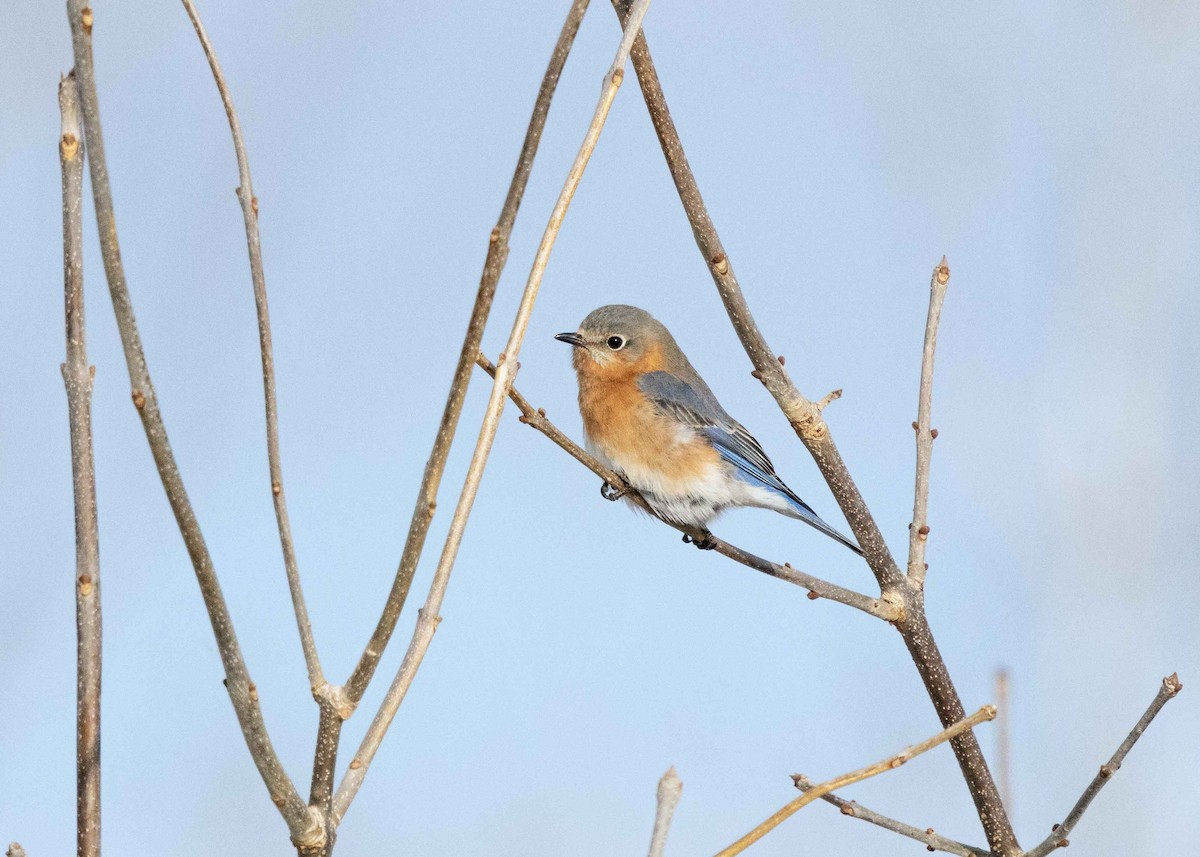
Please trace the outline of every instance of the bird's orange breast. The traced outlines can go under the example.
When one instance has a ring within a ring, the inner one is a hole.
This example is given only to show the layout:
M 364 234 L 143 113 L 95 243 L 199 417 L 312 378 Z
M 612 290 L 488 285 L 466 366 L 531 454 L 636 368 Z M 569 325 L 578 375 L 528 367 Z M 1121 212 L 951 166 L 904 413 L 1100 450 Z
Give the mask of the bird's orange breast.
M 654 482 L 679 483 L 668 487 L 683 491 L 687 482 L 704 477 L 720 460 L 715 450 L 692 431 L 659 412 L 638 386 L 638 380 L 645 372 L 654 371 L 661 366 L 661 358 L 653 350 L 634 366 L 627 364 L 600 365 L 586 356 L 577 362 L 579 381 L 579 402 L 585 430 L 591 442 L 638 486 L 652 477 Z

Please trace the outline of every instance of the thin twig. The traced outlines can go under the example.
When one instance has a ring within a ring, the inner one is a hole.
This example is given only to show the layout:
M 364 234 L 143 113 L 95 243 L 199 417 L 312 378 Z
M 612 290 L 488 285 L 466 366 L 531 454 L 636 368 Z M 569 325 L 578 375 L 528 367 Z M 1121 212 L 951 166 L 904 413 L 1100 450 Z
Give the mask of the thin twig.
M 648 857 L 663 857 L 672 817 L 680 800 L 683 784 L 672 765 L 660 779 L 657 789 L 656 813 Z
M 155 464 L 189 554 L 206 607 L 226 676 L 225 684 L 252 757 L 295 843 L 313 843 L 324 839 L 324 829 L 319 812 L 311 812 L 284 769 L 272 745 L 259 707 L 257 690 L 249 676 L 211 558 L 170 447 L 143 350 L 121 259 L 111 192 L 104 151 L 92 54 L 93 10 L 81 0 L 68 0 L 68 17 L 72 33 L 75 70 L 80 86 L 80 95 L 92 188 L 103 262 L 131 382 L 133 403 L 142 421 Z
M 341 717 L 349 711 L 341 689 L 330 685 L 324 677 L 304 596 L 284 490 L 279 438 L 277 398 L 271 329 L 259 230 L 259 201 L 254 193 L 244 139 L 232 97 L 214 49 L 192 0 L 181 0 L 209 63 L 229 124 L 239 173 L 239 185 L 236 190 L 243 216 L 258 325 L 264 395 L 269 479 L 287 580 L 311 691 L 321 708 L 309 803 L 323 812 L 327 829 L 324 850 L 332 849 L 329 797 L 332 793 Z
M 922 843 L 931 851 L 939 851 L 965 857 L 991 857 L 990 852 L 985 849 L 967 845 L 940 835 L 931 828 L 921 829 L 880 814 L 860 805 L 853 801 L 848 801 L 833 793 L 820 796 L 822 800 L 838 808 L 843 815 L 865 821 Z M 815 786 L 805 776 L 798 774 L 792 776 L 796 787 L 802 791 L 810 791 Z
M 68 402 L 76 535 L 76 564 L 75 583 L 77 630 L 77 854 L 81 857 L 97 857 L 100 853 L 101 807 L 100 717 L 102 638 L 99 549 L 91 410 L 94 367 L 88 366 L 84 308 L 82 238 L 82 193 L 84 150 L 78 87 L 73 72 L 59 82 L 61 133 L 59 148 L 62 177 L 62 191 L 66 340 L 66 362 L 61 366 Z
M 798 390 L 763 337 L 749 309 L 729 259 L 706 208 L 673 121 L 644 36 L 639 36 L 630 55 L 654 128 L 698 246 L 706 262 L 734 328 L 760 379 L 813 457 L 846 518 L 878 583 L 884 600 L 901 602 L 904 615 L 894 623 L 911 655 L 942 724 L 946 727 L 962 719 L 966 713 L 926 619 L 922 591 L 912 586 L 897 565 L 877 525 L 838 451 L 818 406 Z M 1021 850 L 974 732 L 966 732 L 951 743 L 991 848 L 1003 857 L 1015 856 Z M 628 0 L 612 0 L 623 21 Z
M 510 236 L 533 165 L 555 90 L 589 1 L 574 0 L 563 25 L 543 78 L 509 188 L 497 223 L 490 235 L 487 253 L 474 305 L 435 441 L 426 465 L 400 563 L 380 618 L 345 688 L 351 705 L 359 702 L 383 654 L 407 597 L 435 510 L 438 491 L 464 402 L 472 370 L 499 280 L 508 256 Z
M 624 32 L 613 63 L 604 79 L 601 95 L 585 137 L 550 217 L 534 261 L 505 350 L 507 358 L 497 371 L 477 442 L 424 607 L 420 611 L 412 639 L 397 674 L 334 797 L 334 818 L 341 819 L 356 793 L 375 754 L 419 667 L 441 617 L 439 612 L 463 535 L 495 437 L 507 394 L 516 372 L 519 354 L 552 248 L 570 203 L 597 142 L 623 76 L 623 69 L 634 37 L 649 5 L 649 0 L 638 0 Z
M 1008 669 L 1002 668 L 995 672 L 995 695 L 998 712 L 996 724 L 996 749 L 998 785 L 1002 799 L 1010 817 L 1013 818 L 1013 795 L 1011 777 L 1011 715 L 1010 692 L 1010 675 Z
M 1153 701 L 1108 762 L 1103 765 L 1065 819 L 1054 827 L 1050 836 L 1028 852 L 1026 857 L 1043 857 L 1057 848 L 1066 847 L 1069 843 L 1067 838 L 1098 793 L 1119 769 L 1125 757 L 1162 708 L 1181 691 L 1183 686 L 1176 672 L 1164 679 Z
M 930 426 L 934 361 L 940 315 L 950 276 L 950 272 L 944 255 L 931 276 L 929 305 L 925 332 L 919 390 L 918 415 L 914 428 L 916 439 L 916 461 L 913 518 L 909 528 L 908 576 L 911 583 L 918 588 L 923 587 L 926 573 L 925 555 L 929 529 L 927 518 L 930 468 L 933 441 L 937 434 Z
M 900 605 L 850 590 L 786 565 L 780 565 L 757 556 L 709 534 L 708 538 L 714 551 L 750 568 L 807 589 L 810 598 L 824 598 L 853 607 L 888 622 L 897 621 L 901 615 Z M 648 515 L 692 538 L 701 538 L 700 531 L 660 517 L 632 486 L 628 485 L 621 475 L 610 469 L 572 440 L 548 419 L 543 409 L 535 409 L 516 388 L 510 388 L 509 397 L 521 412 L 521 421 L 537 430 L 598 476 L 606 483 Z M 493 378 L 497 369 L 482 353 L 476 361 Z
M 236 190 L 244 220 L 254 297 L 257 313 L 265 405 L 269 477 L 287 578 L 312 693 L 319 698 L 325 683 L 304 598 L 284 492 L 280 453 L 276 388 L 271 330 L 258 223 L 258 199 L 254 194 L 244 140 L 232 98 L 215 52 L 192 0 L 181 0 L 198 37 L 210 67 L 229 122 L 239 173 L 239 186 Z
M 976 713 L 941 731 L 937 735 L 874 764 L 811 787 L 808 791 L 791 801 L 735 843 L 718 853 L 716 857 L 734 857 L 756 842 L 801 808 L 817 799 L 838 789 L 899 767 L 911 759 L 983 722 L 994 719 L 996 711 L 994 706 L 988 705 L 979 709 Z

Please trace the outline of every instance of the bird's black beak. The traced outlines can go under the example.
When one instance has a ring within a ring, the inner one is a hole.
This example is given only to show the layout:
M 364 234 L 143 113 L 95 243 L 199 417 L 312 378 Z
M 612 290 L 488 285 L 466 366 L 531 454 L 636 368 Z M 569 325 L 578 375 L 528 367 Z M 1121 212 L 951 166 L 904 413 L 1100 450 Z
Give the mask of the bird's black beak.
M 565 332 L 554 335 L 554 338 L 559 341 L 569 344 L 576 347 L 580 347 L 584 345 L 582 337 L 576 332 Z

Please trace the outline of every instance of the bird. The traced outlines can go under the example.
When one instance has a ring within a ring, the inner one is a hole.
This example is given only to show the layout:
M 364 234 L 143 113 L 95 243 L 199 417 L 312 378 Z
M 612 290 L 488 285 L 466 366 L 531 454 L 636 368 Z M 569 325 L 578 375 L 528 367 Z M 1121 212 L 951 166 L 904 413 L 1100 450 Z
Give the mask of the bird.
M 716 546 L 707 524 L 725 509 L 737 507 L 761 507 L 803 521 L 861 556 L 860 546 L 826 522 L 780 479 L 760 443 L 724 409 L 663 324 L 646 311 L 630 305 L 605 305 L 589 313 L 576 331 L 556 334 L 554 338 L 572 346 L 572 362 L 578 379 L 578 398 L 588 450 L 635 489 L 659 517 L 675 525 L 701 531 L 700 539 L 683 536 L 704 550 Z M 619 493 L 606 483 L 601 492 L 607 499 L 619 499 Z

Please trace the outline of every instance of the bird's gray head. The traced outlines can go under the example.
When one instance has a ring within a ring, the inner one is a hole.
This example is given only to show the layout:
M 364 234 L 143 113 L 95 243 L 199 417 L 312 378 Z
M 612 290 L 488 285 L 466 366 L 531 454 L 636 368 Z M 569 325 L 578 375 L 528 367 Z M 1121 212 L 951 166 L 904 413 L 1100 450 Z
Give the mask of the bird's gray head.
M 557 334 L 556 339 L 574 346 L 574 366 L 580 372 L 603 374 L 632 370 L 640 372 L 654 371 L 674 362 L 677 354 L 682 357 L 673 338 L 667 329 L 644 309 L 626 305 L 607 305 L 592 311 L 583 321 L 577 331 Z

